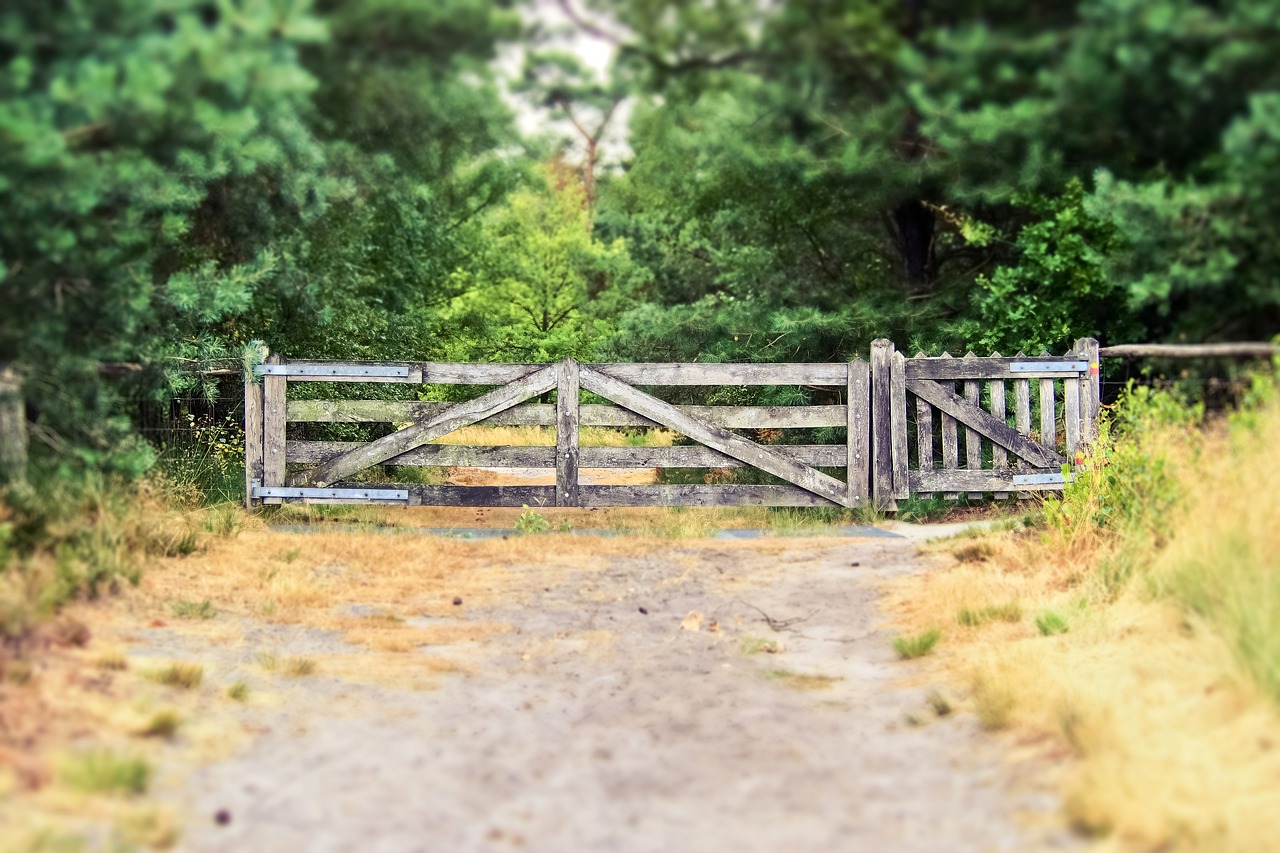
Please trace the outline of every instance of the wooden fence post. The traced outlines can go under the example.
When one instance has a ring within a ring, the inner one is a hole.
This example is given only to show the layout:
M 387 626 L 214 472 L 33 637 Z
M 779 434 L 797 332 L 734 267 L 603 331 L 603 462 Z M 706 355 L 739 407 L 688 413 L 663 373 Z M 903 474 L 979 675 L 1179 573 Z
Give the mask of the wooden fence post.
M 870 466 L 870 376 L 868 363 L 859 359 L 848 363 L 847 427 L 847 507 L 854 508 L 869 504 Z
M 1090 445 L 1097 437 L 1097 421 L 1100 414 L 1100 361 L 1099 342 L 1092 338 L 1082 338 L 1075 342 L 1074 351 L 1082 360 L 1087 361 L 1089 370 L 1088 378 L 1081 382 L 1081 404 L 1082 436 L 1085 443 Z
M 249 369 L 244 371 L 244 424 L 245 446 L 245 507 L 251 510 L 261 505 L 261 501 L 253 497 L 253 486 L 262 484 L 264 473 L 264 422 L 263 418 L 264 406 L 264 383 Z
M 556 506 L 574 507 L 580 505 L 578 468 L 579 452 L 579 401 L 580 379 L 579 362 L 569 357 L 560 363 L 557 374 L 556 433 Z
M 286 462 L 285 458 L 286 444 L 286 416 L 287 378 L 282 375 L 265 375 L 263 379 L 263 465 L 262 486 L 279 487 L 285 485 Z M 279 365 L 283 359 L 277 354 L 272 354 L 264 362 L 269 365 Z M 263 498 L 262 504 L 280 504 L 283 500 L 279 498 Z
M 26 427 L 25 408 L 20 378 L 16 372 L 8 367 L 0 367 L 0 485 L 25 482 L 28 453 L 28 437 Z
M 892 369 L 894 346 L 889 340 L 878 339 L 872 342 L 870 365 L 872 409 L 872 497 L 876 507 L 883 510 L 896 510 L 896 502 L 893 497 L 894 488 L 892 391 Z

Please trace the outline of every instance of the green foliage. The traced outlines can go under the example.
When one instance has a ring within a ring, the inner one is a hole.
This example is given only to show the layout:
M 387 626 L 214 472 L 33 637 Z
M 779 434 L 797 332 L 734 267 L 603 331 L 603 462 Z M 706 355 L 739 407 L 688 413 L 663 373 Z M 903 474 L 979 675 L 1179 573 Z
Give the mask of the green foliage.
M 1035 618 L 1035 623 L 1040 635 L 1048 637 L 1069 632 L 1069 626 L 1065 618 L 1055 611 L 1046 611 Z
M 998 605 L 989 605 L 978 608 L 962 608 L 957 615 L 957 620 L 960 625 L 968 627 L 977 627 L 995 621 L 1014 623 L 1021 621 L 1022 615 L 1022 608 L 1016 601 Z
M 1128 289 L 1107 275 L 1106 262 L 1119 243 L 1114 226 L 1087 213 L 1083 182 L 1072 179 L 1059 197 L 1026 197 L 1017 200 L 1035 219 L 1022 226 L 1015 236 L 1016 262 L 999 267 L 989 276 L 981 273 L 976 280 L 976 343 L 985 353 L 990 351 L 1062 354 L 1080 337 L 1108 337 L 1115 340 L 1143 340 L 1143 331 L 1130 310 Z
M 515 523 L 515 531 L 521 535 L 539 534 L 548 532 L 551 528 L 550 521 L 538 512 L 524 504 L 523 511 Z
M 901 636 L 894 639 L 893 648 L 901 659 L 913 659 L 925 656 L 931 653 L 941 637 L 941 632 L 937 629 L 932 629 L 919 635 L 909 636 Z
M 62 781 L 74 789 L 89 793 L 97 793 L 119 795 L 137 795 L 145 792 L 151 779 L 152 769 L 145 759 L 139 758 L 122 757 L 108 751 L 96 750 L 69 758 L 61 767 L 59 775 Z

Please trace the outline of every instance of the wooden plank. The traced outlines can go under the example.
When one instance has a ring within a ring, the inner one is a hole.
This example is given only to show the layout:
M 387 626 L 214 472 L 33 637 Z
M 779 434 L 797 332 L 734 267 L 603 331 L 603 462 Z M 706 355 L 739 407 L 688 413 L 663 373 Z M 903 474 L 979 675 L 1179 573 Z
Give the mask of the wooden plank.
M 253 486 L 256 482 L 261 484 L 264 474 L 264 394 L 263 383 L 250 372 L 246 371 L 244 375 L 244 425 L 245 447 L 245 506 L 250 509 L 260 505 L 260 501 L 251 496 Z
M 1100 355 L 1110 357 L 1135 358 L 1271 358 L 1280 353 L 1280 345 L 1267 342 L 1239 342 L 1233 343 L 1179 344 L 1133 344 L 1104 347 L 1099 350 Z
M 1014 408 L 1015 428 L 1019 434 L 1029 437 L 1031 429 L 1030 386 L 1029 380 L 1020 379 L 1014 381 L 1015 404 Z M 1021 465 L 1020 461 L 1016 463 Z
M 553 365 L 538 369 L 516 381 L 466 402 L 458 403 L 429 419 L 418 421 L 406 428 L 371 442 L 322 464 L 301 479 L 298 485 L 325 486 L 365 468 L 378 464 L 462 427 L 476 422 L 514 405 L 533 395 L 546 392 L 556 385 L 556 369 Z
M 944 411 L 940 412 L 943 465 L 943 470 L 954 470 L 959 468 L 958 447 L 959 443 L 958 434 L 958 426 L 956 420 Z M 942 387 L 954 394 L 955 388 L 955 382 L 942 382 Z M 955 493 L 946 493 L 943 498 L 953 500 L 960 496 Z M 939 358 L 950 359 L 949 353 L 945 353 Z
M 462 486 L 409 484 L 398 488 L 407 488 L 410 494 L 409 505 L 422 506 L 514 507 L 529 506 L 535 508 L 554 507 L 555 486 Z
M 385 465 L 427 467 L 554 468 L 556 448 L 551 446 L 491 446 L 427 444 L 386 460 Z M 579 469 L 632 468 L 742 468 L 745 463 L 706 447 L 690 445 L 666 447 L 621 447 L 579 446 Z M 839 445 L 769 445 L 772 452 L 799 463 L 813 466 L 840 467 L 847 465 L 846 447 Z M 286 444 L 288 461 L 302 464 L 320 464 L 362 445 L 358 442 L 291 441 Z
M 263 463 L 262 486 L 285 486 L 286 460 L 286 413 L 287 379 L 282 376 L 263 376 Z M 264 361 L 269 365 L 282 363 L 279 354 L 273 354 Z M 267 498 L 262 500 L 262 504 L 280 504 L 281 498 Z
M 1041 379 L 1039 383 L 1040 417 L 1040 424 L 1041 444 L 1050 451 L 1056 451 L 1057 443 L 1056 431 L 1055 390 L 1053 380 Z
M 338 361 L 288 360 L 287 367 L 348 367 L 352 368 L 367 367 L 405 367 L 409 373 L 404 377 L 381 376 L 347 376 L 289 374 L 286 381 L 293 382 L 373 383 L 402 384 L 423 384 L 421 369 L 414 363 L 393 362 L 360 361 L 354 362 Z
M 896 351 L 892 355 L 890 372 L 891 392 L 891 429 L 893 476 L 893 499 L 903 499 L 909 497 L 908 469 L 909 465 L 907 399 L 904 364 L 905 360 L 902 354 Z
M 965 433 L 966 468 L 970 470 L 982 470 L 982 446 L 981 435 L 973 427 L 966 426 Z M 963 387 L 965 400 L 976 409 L 980 407 L 980 382 L 970 379 L 963 382 Z M 961 361 L 967 366 L 972 365 L 977 359 L 974 353 L 970 350 Z M 969 500 L 981 500 L 982 493 L 969 493 Z
M 1013 481 L 1015 474 L 1036 473 L 1027 469 L 1015 472 L 1012 468 L 1003 472 L 984 470 L 975 471 L 963 470 L 948 471 L 943 470 L 912 472 L 911 477 L 912 490 L 917 492 L 960 491 L 980 493 L 1002 491 L 1032 492 L 1039 491 L 1061 491 L 1061 484 L 1043 485 L 1026 485 L 1014 486 Z M 1042 473 L 1061 473 L 1059 469 Z
M 868 363 L 859 359 L 848 363 L 846 464 L 847 468 L 847 507 L 854 508 L 866 505 L 869 501 L 871 451 L 870 446 L 870 414 L 871 408 L 870 385 L 870 369 Z M 825 465 L 829 463 L 806 460 L 796 460 L 812 464 Z
M 1031 441 L 981 409 L 971 405 L 938 383 L 927 380 L 908 381 L 908 389 L 966 425 L 972 427 L 993 441 L 999 443 L 1034 466 L 1040 468 L 1056 468 L 1064 461 L 1060 455 Z
M 1087 444 L 1093 443 L 1097 438 L 1097 420 L 1100 413 L 1101 393 L 1100 380 L 1099 345 L 1097 339 L 1083 338 L 1075 342 L 1074 353 L 1089 364 L 1089 375 L 1081 383 L 1081 400 L 1082 440 Z
M 834 503 L 806 489 L 794 486 L 771 486 L 730 484 L 722 485 L 667 485 L 582 486 L 579 494 L 584 507 L 635 506 L 792 506 L 797 507 L 830 506 Z
M 872 407 L 872 497 L 876 506 L 883 510 L 896 510 L 896 502 L 893 498 L 892 413 L 892 367 L 893 345 L 889 340 L 879 339 L 872 342 L 870 366 Z
M 917 446 L 918 470 L 932 470 L 934 466 L 933 441 L 933 408 L 925 401 L 915 396 L 917 423 Z
M 1076 451 L 1081 447 L 1081 436 L 1080 383 L 1079 379 L 1071 378 L 1063 381 L 1064 393 L 1064 422 L 1066 441 L 1066 457 L 1074 463 L 1076 458 Z
M 453 404 L 437 402 L 359 400 L 295 400 L 288 403 L 288 421 L 293 422 L 345 423 L 399 423 L 429 418 L 449 408 Z M 691 416 L 726 428 L 813 428 L 846 426 L 847 406 L 690 406 L 677 407 Z M 580 426 L 655 427 L 656 423 L 617 406 L 594 404 L 580 405 Z M 556 422 L 555 406 L 545 404 L 523 404 L 501 412 L 479 423 L 483 425 L 550 426 Z
M 556 506 L 578 506 L 579 402 L 579 363 L 572 359 L 565 359 L 557 367 L 556 486 Z
M 609 364 L 587 365 L 598 372 L 629 384 L 649 386 L 671 385 L 794 385 L 845 386 L 847 382 L 847 367 L 841 363 L 759 363 L 753 364 L 655 363 L 638 363 L 634 364 L 613 363 Z
M 993 380 L 988 382 L 990 411 L 993 416 L 1002 422 L 1007 422 L 1006 397 L 1006 389 L 1004 380 Z M 992 466 L 994 470 L 1000 471 L 1008 468 L 1008 451 L 999 444 L 992 442 Z M 995 497 L 1001 500 L 1010 498 L 1008 492 L 996 492 Z M 993 353 L 993 357 L 1000 357 L 998 353 Z
M 1030 361 L 1055 365 L 1081 361 L 1080 357 L 1072 356 L 1056 357 L 1046 356 L 1033 358 L 992 356 L 981 358 L 950 359 L 945 357 L 912 359 L 907 364 L 907 379 L 958 380 L 973 380 L 1058 377 L 1072 374 L 1059 371 L 1013 371 L 1013 365 Z
M 600 395 L 712 448 L 838 503 L 845 503 L 847 491 L 844 483 L 814 469 L 792 461 L 773 452 L 771 448 L 757 444 L 726 430 L 689 416 L 670 404 L 584 365 L 580 372 L 581 385 L 584 389 Z

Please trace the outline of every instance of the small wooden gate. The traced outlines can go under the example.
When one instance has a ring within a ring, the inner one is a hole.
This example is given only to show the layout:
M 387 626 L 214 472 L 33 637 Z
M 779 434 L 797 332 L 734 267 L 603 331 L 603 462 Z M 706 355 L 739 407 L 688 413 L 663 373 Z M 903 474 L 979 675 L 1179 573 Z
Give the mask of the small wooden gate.
M 1097 398 L 1087 365 L 1097 361 L 1079 353 L 1059 359 L 903 359 L 886 340 L 874 343 L 871 362 L 803 364 L 581 364 L 571 359 L 553 365 L 286 361 L 273 355 L 245 379 L 246 491 L 249 506 L 286 502 L 477 506 L 765 505 L 858 507 L 872 501 L 893 510 L 895 498 L 928 491 L 1006 492 L 1061 487 L 1063 476 L 1056 440 L 1054 397 L 1043 389 L 1064 377 L 1066 436 L 1072 449 L 1087 437 Z M 384 465 L 555 469 L 555 486 L 474 486 L 367 483 L 357 480 L 368 469 Z M 498 386 L 465 402 L 288 399 L 291 382 L 438 384 Z M 779 485 L 582 485 L 580 468 L 732 468 L 752 466 L 781 481 Z M 675 405 L 641 388 L 750 385 L 805 386 L 825 394 L 833 403 L 796 406 Z M 431 443 L 452 431 L 476 424 L 556 426 L 555 447 L 458 446 Z M 698 443 L 690 447 L 596 447 L 579 445 L 579 426 L 666 427 Z M 1040 379 L 1041 441 L 1033 441 L 1028 406 L 1016 407 L 1014 428 L 995 415 L 978 409 L 977 381 L 988 380 L 1003 412 L 1003 377 L 1013 376 L 1020 406 L 1027 381 Z M 372 422 L 407 425 L 369 442 L 290 440 L 288 423 Z M 776 430 L 842 427 L 843 443 L 800 445 L 761 441 Z M 913 454 L 908 441 L 907 394 L 917 397 L 917 444 Z M 931 417 L 935 408 L 940 412 L 942 470 L 933 465 L 935 442 Z M 966 467 L 956 462 L 956 422 L 965 424 Z M 957 379 L 965 380 L 965 398 L 958 397 L 946 387 Z M 580 404 L 583 390 L 606 400 L 605 404 Z M 555 390 L 555 404 L 526 402 Z M 981 435 L 991 440 L 991 451 L 984 457 Z

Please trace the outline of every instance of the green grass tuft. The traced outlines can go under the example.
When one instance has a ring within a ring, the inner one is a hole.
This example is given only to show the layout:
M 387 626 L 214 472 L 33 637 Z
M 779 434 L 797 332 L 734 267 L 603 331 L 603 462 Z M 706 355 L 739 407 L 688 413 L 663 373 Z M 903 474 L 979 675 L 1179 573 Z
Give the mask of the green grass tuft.
M 153 670 L 143 673 L 146 677 L 163 685 L 188 689 L 194 689 L 202 683 L 203 677 L 203 668 L 200 664 L 184 663 L 178 662 L 157 670 Z
M 1069 630 L 1069 626 L 1064 617 L 1053 611 L 1047 611 L 1036 617 L 1035 623 L 1041 635 L 1048 637 L 1060 634 L 1066 634 Z
M 107 751 L 91 751 L 68 759 L 61 768 L 60 777 L 65 784 L 81 792 L 121 795 L 135 795 L 144 793 L 149 785 L 152 771 L 150 766 L 144 759 L 121 757 Z
M 1004 604 L 987 606 L 979 608 L 962 608 L 957 615 L 957 620 L 960 625 L 968 627 L 976 627 L 996 621 L 1015 623 L 1021 621 L 1023 614 L 1021 607 L 1016 601 Z
M 216 611 L 209 600 L 203 600 L 198 602 L 185 600 L 178 600 L 170 603 L 170 607 L 176 617 L 183 619 L 211 619 L 216 615 Z
M 941 637 L 941 632 L 937 629 L 932 629 L 919 635 L 895 638 L 893 642 L 893 648 L 902 659 L 913 659 L 925 656 L 931 653 Z

